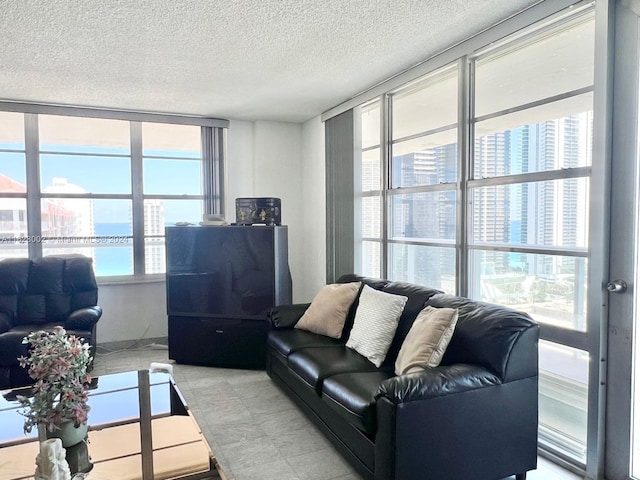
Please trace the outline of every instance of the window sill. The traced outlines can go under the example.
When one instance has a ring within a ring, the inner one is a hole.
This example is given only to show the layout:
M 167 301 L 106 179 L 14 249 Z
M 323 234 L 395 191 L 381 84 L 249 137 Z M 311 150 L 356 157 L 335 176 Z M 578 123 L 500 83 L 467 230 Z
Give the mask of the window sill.
M 143 284 L 150 283 L 165 283 L 165 274 L 154 274 L 153 275 L 133 276 L 134 275 L 103 277 L 97 277 L 96 279 L 98 286 L 111 285 Z

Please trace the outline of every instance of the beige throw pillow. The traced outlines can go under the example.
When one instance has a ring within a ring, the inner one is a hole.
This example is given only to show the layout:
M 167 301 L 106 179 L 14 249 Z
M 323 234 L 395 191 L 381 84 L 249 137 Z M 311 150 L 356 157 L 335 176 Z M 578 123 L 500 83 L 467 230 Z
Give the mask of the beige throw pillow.
M 365 285 L 361 293 L 357 310 L 355 315 L 354 324 L 347 342 L 346 346 L 355 350 L 378 367 L 383 363 L 397 328 L 398 322 L 409 297 L 379 291 Z
M 419 313 L 403 343 L 395 363 L 395 371 L 396 375 L 415 372 L 438 366 L 452 337 L 458 318 L 458 310 L 449 308 L 435 308 L 428 305 Z
M 354 302 L 360 288 L 361 282 L 353 282 L 342 284 L 332 284 L 324 286 L 313 300 L 311 304 L 304 314 L 294 327 L 338 339 L 341 337 L 345 322 L 349 309 Z

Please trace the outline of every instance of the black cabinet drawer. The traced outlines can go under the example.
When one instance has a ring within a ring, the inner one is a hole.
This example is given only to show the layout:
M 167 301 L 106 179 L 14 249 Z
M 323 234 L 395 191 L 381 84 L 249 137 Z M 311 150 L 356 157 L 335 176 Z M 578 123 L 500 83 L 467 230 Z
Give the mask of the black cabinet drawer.
M 169 357 L 179 363 L 197 364 L 212 366 L 239 368 L 264 368 L 266 355 L 266 337 L 269 327 L 268 321 L 264 319 L 237 319 L 202 317 L 186 317 L 169 315 Z

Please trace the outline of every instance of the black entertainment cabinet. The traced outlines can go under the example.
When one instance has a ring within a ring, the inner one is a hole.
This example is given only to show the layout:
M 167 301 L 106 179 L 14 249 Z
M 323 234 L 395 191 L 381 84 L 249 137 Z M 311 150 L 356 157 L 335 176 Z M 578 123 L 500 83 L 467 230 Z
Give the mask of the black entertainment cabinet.
M 179 363 L 239 368 L 264 368 L 266 355 L 267 313 L 271 307 L 291 303 L 291 278 L 288 265 L 287 226 L 176 226 L 166 228 L 166 279 L 169 357 Z

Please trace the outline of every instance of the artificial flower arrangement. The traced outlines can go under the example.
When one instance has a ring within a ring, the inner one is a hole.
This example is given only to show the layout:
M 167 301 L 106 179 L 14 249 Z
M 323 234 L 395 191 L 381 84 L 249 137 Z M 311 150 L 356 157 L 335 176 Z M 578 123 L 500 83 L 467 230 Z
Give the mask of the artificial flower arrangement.
M 18 358 L 21 367 L 28 368 L 30 377 L 36 381 L 29 396 L 16 396 L 23 409 L 18 412 L 26 417 L 24 428 L 25 434 L 30 433 L 34 427 L 43 424 L 50 433 L 60 429 L 60 425 L 66 421 L 72 421 L 76 427 L 86 422 L 89 409 L 87 387 L 91 379 L 88 370 L 91 360 L 89 345 L 74 335 L 68 335 L 63 327 L 57 325 L 51 332 L 39 331 L 31 333 L 23 340 L 23 344 L 30 344 L 30 354 L 28 358 L 23 356 Z

